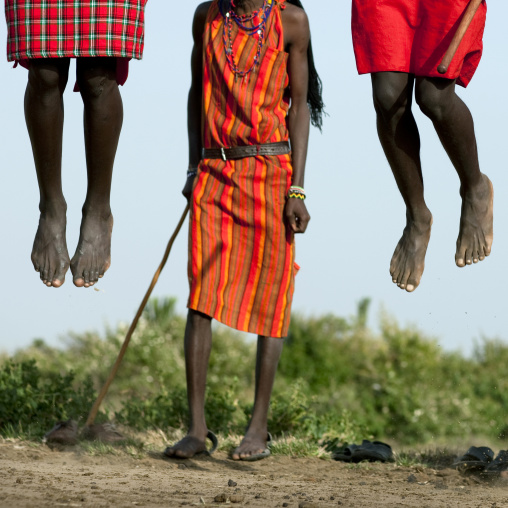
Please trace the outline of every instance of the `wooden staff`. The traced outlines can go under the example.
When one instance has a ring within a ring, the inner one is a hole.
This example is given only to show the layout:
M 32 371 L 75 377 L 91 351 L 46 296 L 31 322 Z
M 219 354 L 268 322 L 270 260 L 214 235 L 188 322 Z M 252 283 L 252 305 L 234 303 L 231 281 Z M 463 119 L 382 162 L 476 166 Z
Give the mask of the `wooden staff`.
M 122 346 L 115 363 L 112 368 L 108 378 L 105 383 L 94 404 L 87 419 L 85 426 L 90 427 L 94 422 L 101 404 L 108 391 L 109 387 L 113 380 L 125 354 L 132 335 L 134 331 L 151 294 L 167 261 L 174 242 L 184 222 L 189 210 L 189 204 L 187 204 L 178 224 L 168 243 L 162 260 L 153 277 L 150 285 L 129 328 Z
M 450 45 L 437 69 L 440 74 L 445 74 L 461 43 L 475 15 L 483 0 L 471 0 L 467 8 L 456 32 L 450 44 Z

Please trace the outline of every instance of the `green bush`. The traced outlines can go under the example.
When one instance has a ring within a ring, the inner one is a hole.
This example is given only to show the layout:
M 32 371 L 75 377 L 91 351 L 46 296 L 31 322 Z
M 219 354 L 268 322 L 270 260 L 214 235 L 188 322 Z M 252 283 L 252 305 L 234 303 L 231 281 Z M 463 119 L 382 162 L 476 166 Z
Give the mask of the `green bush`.
M 188 428 L 188 408 L 186 390 L 182 388 L 176 388 L 170 392 L 164 391 L 152 398 L 141 399 L 136 397 L 127 400 L 116 414 L 117 421 L 139 430 L 153 429 Z M 237 410 L 237 404 L 230 389 L 219 392 L 208 389 L 205 407 L 205 412 L 208 426 L 215 431 L 225 433 L 236 431 L 241 427 L 245 427 L 245 421 L 236 419 L 242 415 Z
M 73 384 L 74 374 L 70 372 L 64 375 L 52 374 L 43 375 L 36 365 L 34 360 L 17 363 L 6 361 L 0 368 L 0 434 L 13 433 L 21 433 L 36 437 L 40 437 L 52 427 L 59 420 L 65 420 L 71 417 L 81 419 L 86 417 L 96 396 L 90 380 L 85 380 L 81 386 L 75 390 Z
M 269 425 L 272 433 L 300 436 L 316 441 L 349 442 L 371 437 L 423 443 L 434 438 L 481 436 L 493 438 L 508 436 L 508 380 L 504 371 L 508 358 L 508 345 L 502 341 L 485 339 L 478 343 L 471 357 L 442 350 L 435 339 L 412 327 L 400 327 L 390 318 L 382 318 L 379 334 L 367 328 L 369 300 L 359 302 L 357 315 L 345 318 L 329 315 L 312 317 L 294 314 L 281 359 L 273 394 Z M 41 428 L 51 427 L 56 418 L 83 417 L 93 402 L 92 387 L 99 389 L 105 380 L 124 339 L 127 325 L 106 329 L 104 337 L 96 333 L 68 334 L 64 348 L 51 348 L 39 339 L 30 347 L 15 354 L 11 360 L 0 358 L 0 433 L 9 426 L 37 425 Z M 139 429 L 176 427 L 183 428 L 188 423 L 183 346 L 185 318 L 176 314 L 174 299 L 162 299 L 149 302 L 106 400 L 120 422 Z M 206 411 L 209 427 L 219 432 L 242 432 L 250 419 L 253 397 L 255 342 L 243 335 L 221 326 L 215 328 L 209 371 Z

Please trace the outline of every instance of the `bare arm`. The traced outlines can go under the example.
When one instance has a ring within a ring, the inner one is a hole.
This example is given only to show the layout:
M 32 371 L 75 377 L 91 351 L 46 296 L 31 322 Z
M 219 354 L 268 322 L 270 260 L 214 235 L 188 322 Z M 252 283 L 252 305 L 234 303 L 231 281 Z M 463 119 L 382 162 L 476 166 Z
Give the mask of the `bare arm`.
M 283 14 L 283 21 L 285 37 L 285 45 L 289 55 L 288 67 L 290 88 L 291 102 L 288 119 L 288 126 L 292 150 L 292 156 L 293 172 L 292 185 L 303 187 L 307 154 L 310 125 L 310 113 L 307 101 L 309 73 L 307 51 L 310 39 L 310 30 L 307 16 L 303 10 L 289 4 Z M 303 200 L 292 198 L 287 201 L 285 212 L 286 219 L 295 233 L 304 233 L 310 220 L 306 207 Z
M 189 152 L 189 168 L 197 168 L 201 158 L 202 146 L 201 132 L 202 114 L 203 64 L 203 35 L 205 26 L 206 18 L 211 2 L 204 2 L 197 7 L 194 17 L 192 30 L 194 43 L 191 56 L 191 69 L 192 79 L 188 97 L 188 119 L 187 124 L 188 130 Z M 182 192 L 187 199 L 190 199 L 192 188 L 194 178 L 187 178 L 185 186 Z

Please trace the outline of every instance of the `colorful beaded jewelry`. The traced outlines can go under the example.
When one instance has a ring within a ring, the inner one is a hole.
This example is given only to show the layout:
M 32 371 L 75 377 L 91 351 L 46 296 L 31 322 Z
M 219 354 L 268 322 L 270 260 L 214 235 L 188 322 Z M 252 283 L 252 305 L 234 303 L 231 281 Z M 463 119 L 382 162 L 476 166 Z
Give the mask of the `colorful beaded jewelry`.
M 259 62 L 262 48 L 264 44 L 266 24 L 273 8 L 273 0 L 264 0 L 263 8 L 248 15 L 238 15 L 234 10 L 234 3 L 232 0 L 229 5 L 229 10 L 226 11 L 223 4 L 224 0 L 219 0 L 219 5 L 220 11 L 224 19 L 223 30 L 223 40 L 228 64 L 235 77 L 239 77 L 243 78 L 252 72 Z M 258 44 L 256 53 L 253 63 L 249 69 L 241 71 L 236 63 L 236 58 L 233 47 L 233 37 L 232 33 L 233 21 L 237 24 L 238 28 L 242 30 L 249 36 L 258 36 Z M 260 24 L 249 26 L 245 24 L 249 22 L 254 23 L 254 19 L 259 15 L 261 16 Z
M 305 190 L 301 187 L 295 186 L 291 186 L 288 192 L 287 198 L 294 198 L 304 200 L 306 199 L 306 195 Z

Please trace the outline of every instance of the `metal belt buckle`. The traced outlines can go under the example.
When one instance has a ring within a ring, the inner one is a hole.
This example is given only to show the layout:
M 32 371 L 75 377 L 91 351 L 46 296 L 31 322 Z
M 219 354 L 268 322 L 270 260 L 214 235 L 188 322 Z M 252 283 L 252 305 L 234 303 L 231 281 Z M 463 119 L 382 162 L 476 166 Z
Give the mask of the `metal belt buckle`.
M 220 148 L 222 159 L 225 161 L 227 161 L 226 152 L 225 154 L 225 150 L 222 146 L 221 149 Z

